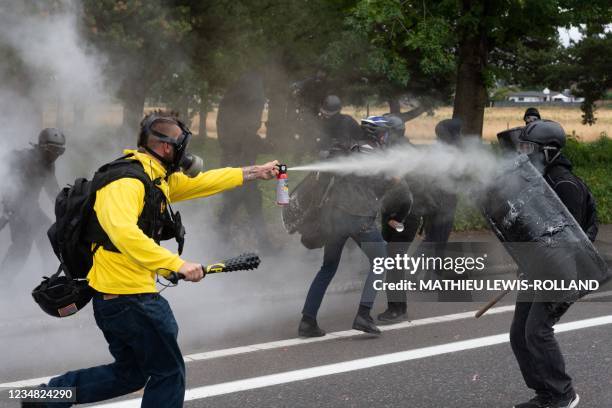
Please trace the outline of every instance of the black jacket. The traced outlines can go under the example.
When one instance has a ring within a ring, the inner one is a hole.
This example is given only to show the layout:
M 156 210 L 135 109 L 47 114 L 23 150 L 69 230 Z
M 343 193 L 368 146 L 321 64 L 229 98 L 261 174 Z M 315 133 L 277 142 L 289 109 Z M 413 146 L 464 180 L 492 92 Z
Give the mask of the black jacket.
M 363 140 L 363 133 L 357 121 L 348 115 L 338 113 L 328 118 L 321 118 L 318 123 L 319 125 L 319 150 L 336 150 L 349 151 L 353 145 Z
M 589 196 L 588 190 L 583 181 L 572 173 L 572 164 L 565 156 L 561 155 L 551 164 L 547 167 L 544 173 L 544 177 L 547 182 L 553 189 L 566 207 L 586 233 L 590 225 L 590 213 L 588 200 Z
M 5 191 L 2 197 L 2 201 L 5 211 L 11 211 L 17 216 L 27 216 L 35 211 L 40 211 L 39 200 L 40 193 L 43 187 L 52 202 L 59 191 L 59 186 L 55 174 L 55 165 L 44 160 L 43 156 L 37 146 L 33 148 L 15 151 L 11 156 L 10 165 L 13 176 L 11 185 Z

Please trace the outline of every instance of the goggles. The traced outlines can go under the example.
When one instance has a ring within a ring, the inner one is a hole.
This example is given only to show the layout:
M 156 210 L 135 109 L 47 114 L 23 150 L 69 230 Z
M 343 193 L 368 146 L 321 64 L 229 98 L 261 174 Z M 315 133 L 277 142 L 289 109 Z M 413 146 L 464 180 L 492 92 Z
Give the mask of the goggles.
M 538 144 L 532 142 L 524 141 L 518 141 L 517 151 L 522 154 L 530 155 L 537 151 L 539 146 Z

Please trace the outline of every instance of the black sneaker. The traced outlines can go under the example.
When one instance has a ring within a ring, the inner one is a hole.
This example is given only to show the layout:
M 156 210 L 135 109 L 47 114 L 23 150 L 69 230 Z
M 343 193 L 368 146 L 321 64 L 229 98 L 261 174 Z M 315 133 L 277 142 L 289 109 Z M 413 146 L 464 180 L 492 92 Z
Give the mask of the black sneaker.
M 406 315 L 406 308 L 405 304 L 403 305 L 399 305 L 389 304 L 387 310 L 377 316 L 377 319 L 382 322 L 389 323 L 394 323 L 400 321 L 404 319 Z
M 301 337 L 321 337 L 326 335 L 325 331 L 320 328 L 317 323 L 315 319 L 304 316 L 300 322 L 298 330 L 298 335 Z
M 574 396 L 568 399 L 559 400 L 555 400 L 550 403 L 545 407 L 547 408 L 574 408 L 578 406 L 580 399 L 578 394 L 574 394 Z
M 537 396 L 533 398 L 526 402 L 514 405 L 514 407 L 512 408 L 548 408 L 551 401 L 550 397 L 543 396 L 539 395 L 537 395 Z
M 367 333 L 380 335 L 382 333 L 375 324 L 371 316 L 367 315 L 357 314 L 354 320 L 352 328 L 356 330 L 362 331 Z

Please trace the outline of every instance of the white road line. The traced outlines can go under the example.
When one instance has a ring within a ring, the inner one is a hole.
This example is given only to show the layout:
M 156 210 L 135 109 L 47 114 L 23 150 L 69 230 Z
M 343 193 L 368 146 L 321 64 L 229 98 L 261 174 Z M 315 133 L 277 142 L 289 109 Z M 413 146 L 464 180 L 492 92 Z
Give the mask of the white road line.
M 199 353 L 192 354 L 184 356 L 184 360 L 188 362 L 212 359 L 249 353 L 258 351 L 289 347 L 318 342 L 328 341 L 340 338 L 362 335 L 364 333 L 356 330 L 348 330 L 329 333 L 325 337 L 309 338 L 296 338 L 269 342 Z M 438 316 L 411 321 L 406 321 L 390 325 L 380 326 L 381 331 L 389 331 L 427 325 L 454 321 L 473 318 L 476 311 L 467 312 Z M 0 388 L 14 388 L 35 386 L 43 383 L 47 383 L 52 376 L 0 383 Z M 489 310 L 486 315 L 498 314 L 513 311 L 515 305 L 496 307 Z
M 298 338 L 269 342 L 233 348 L 193 354 L 183 356 L 186 362 L 211 359 L 216 358 L 237 355 L 257 351 L 274 349 L 332 340 L 342 338 L 363 335 L 363 332 L 355 330 L 347 330 L 329 333 L 325 337 L 307 338 Z M 438 316 L 411 321 L 406 321 L 391 325 L 379 326 L 381 331 L 390 331 L 420 326 L 466 319 L 473 318 L 475 311 Z M 487 315 L 509 312 L 514 310 L 514 305 L 493 308 L 488 311 Z
M 185 401 L 196 400 L 216 396 L 304 380 L 396 363 L 478 348 L 501 344 L 509 341 L 508 333 L 501 334 L 410 350 L 315 367 L 217 384 L 188 389 L 185 396 Z M 555 325 L 555 332 L 560 333 L 604 325 L 612 324 L 612 315 L 594 318 Z M 110 408 L 128 408 L 140 406 L 141 399 L 132 399 L 113 403 L 100 404 L 96 406 Z

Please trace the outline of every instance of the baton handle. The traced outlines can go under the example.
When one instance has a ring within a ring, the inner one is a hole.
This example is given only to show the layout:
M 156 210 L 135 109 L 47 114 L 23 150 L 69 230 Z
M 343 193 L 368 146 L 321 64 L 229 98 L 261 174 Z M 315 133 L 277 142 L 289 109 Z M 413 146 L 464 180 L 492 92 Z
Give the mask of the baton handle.
M 214 273 L 229 272 L 241 270 L 248 270 L 257 269 L 261 261 L 258 255 L 251 253 L 246 253 L 234 258 L 229 259 L 222 262 L 206 265 L 201 265 L 204 273 L 204 276 L 208 274 Z M 166 279 L 176 285 L 180 279 L 181 280 L 185 278 L 184 274 L 177 272 L 171 272 Z
M 492 307 L 504 298 L 510 291 L 511 290 L 505 290 L 490 301 L 475 313 L 475 318 L 479 318 L 480 317 L 484 314 Z

